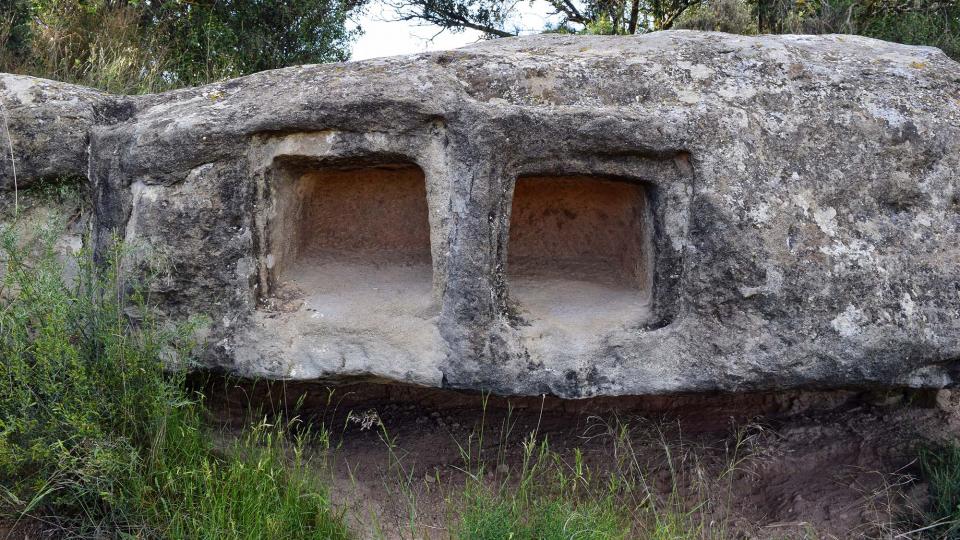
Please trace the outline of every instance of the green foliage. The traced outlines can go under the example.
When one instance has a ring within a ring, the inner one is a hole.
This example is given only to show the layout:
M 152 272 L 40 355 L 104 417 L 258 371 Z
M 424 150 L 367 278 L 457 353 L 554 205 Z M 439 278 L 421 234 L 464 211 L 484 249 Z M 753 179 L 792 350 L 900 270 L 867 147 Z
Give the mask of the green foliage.
M 908 0 L 904 2 L 893 2 L 885 0 L 704 0 L 686 9 L 676 22 L 676 28 L 715 30 L 742 34 L 769 33 L 819 34 L 836 33 L 861 35 L 900 43 L 938 47 L 954 59 L 960 59 L 960 3 L 935 0 Z
M 841 33 L 860 35 L 906 44 L 937 46 L 954 59 L 960 59 L 960 3 L 935 0 L 909 0 L 902 2 L 877 0 L 753 0 L 754 10 L 761 33 L 786 33 L 809 34 Z
M 757 33 L 757 24 L 750 7 L 745 0 L 708 0 L 683 12 L 679 17 L 674 28 L 724 32 L 737 34 L 752 35 Z
M 929 529 L 932 535 L 941 538 L 960 538 L 960 444 L 955 443 L 944 447 L 921 450 L 920 456 L 921 475 L 928 482 L 931 499 L 930 513 L 926 518 L 929 523 L 940 525 Z
M 581 459 L 577 459 L 573 467 L 567 468 L 557 453 L 551 452 L 545 438 L 538 443 L 532 434 L 525 442 L 523 465 L 516 479 L 491 486 L 483 482 L 483 467 L 478 468 L 466 485 L 456 535 L 461 540 L 489 540 L 511 538 L 519 540 L 612 540 L 630 537 L 631 519 L 629 508 L 617 500 L 614 493 L 606 489 L 595 490 L 589 481 Z
M 170 67 L 179 84 L 197 84 L 213 80 L 293 65 L 348 60 L 349 46 L 357 32 L 346 29 L 347 15 L 362 4 L 362 0 L 240 0 L 200 1 L 176 0 L 162 3 L 147 12 L 151 28 L 161 28 L 170 39 Z
M 344 60 L 349 56 L 349 45 L 357 33 L 346 28 L 347 17 L 363 0 L 165 0 L 14 0 L 0 8 L 0 71 L 26 74 L 82 84 L 120 93 L 139 93 L 197 84 L 295 64 Z
M 960 62 L 960 2 L 942 5 L 937 9 L 920 9 L 900 13 L 892 12 L 883 12 L 860 23 L 860 27 L 857 32 L 863 35 L 906 44 L 935 46 L 941 49 L 949 56 Z
M 605 14 L 602 14 L 601 16 L 587 23 L 584 27 L 584 29 L 579 33 L 587 35 L 609 35 L 614 33 L 614 28 L 613 23 L 609 17 Z
M 678 28 L 719 31 L 743 34 L 769 33 L 774 34 L 791 33 L 806 34 L 842 33 L 862 35 L 907 44 L 937 46 L 954 58 L 960 59 L 960 2 L 936 0 L 579 0 L 546 0 L 560 19 L 546 28 L 545 32 L 622 35 Z M 401 19 L 417 19 L 455 30 L 470 28 L 479 30 L 491 37 L 510 36 L 520 32 L 503 27 L 518 4 L 502 0 L 388 0 Z
M 752 439 L 741 431 L 729 449 L 726 464 L 717 476 L 707 472 L 696 458 L 698 452 L 684 446 L 670 444 L 659 427 L 645 425 L 634 428 L 623 422 L 598 422 L 588 430 L 590 438 L 609 440 L 610 446 L 603 456 L 610 456 L 602 470 L 592 470 L 580 450 L 565 458 L 534 430 L 522 440 L 523 455 L 518 471 L 510 471 L 506 464 L 507 448 L 513 427 L 508 416 L 501 431 L 499 444 L 483 443 L 485 414 L 478 429 L 460 447 L 467 479 L 461 494 L 448 502 L 455 517 L 449 530 L 460 540 L 514 539 L 518 540 L 609 539 L 645 538 L 655 540 L 727 538 L 725 511 L 729 510 L 732 497 L 732 477 L 745 458 L 744 451 Z M 635 442 L 644 440 L 664 449 L 660 455 L 644 455 L 635 448 Z M 487 468 L 486 448 L 497 447 L 493 470 Z M 662 495 L 662 487 L 668 487 L 668 495 Z
M 163 36 L 142 25 L 143 3 L 132 4 L 102 0 L 83 2 L 64 0 L 35 0 L 31 2 L 15 2 L 5 9 L 0 19 L 21 20 L 19 39 L 5 38 L 0 34 L 0 71 L 26 74 L 92 86 L 115 92 L 127 93 L 156 91 L 171 86 L 167 70 L 168 50 Z
M 38 241 L 23 249 L 9 227 L 0 234 L 4 270 L 0 294 L 0 519 L 15 520 L 29 517 L 55 523 L 74 534 L 176 538 L 345 538 L 346 532 L 338 517 L 332 513 L 326 491 L 311 476 L 302 448 L 313 439 L 307 431 L 291 439 L 296 423 L 257 425 L 225 452 L 218 451 L 201 423 L 200 397 L 184 391 L 182 372 L 165 373 L 163 359 L 189 359 L 196 321 L 176 327 L 162 325 L 151 317 L 144 289 L 124 277 L 124 249 L 114 248 L 104 266 L 96 266 L 88 253 L 79 256 L 80 276 L 68 282 L 55 247 L 60 227 L 48 226 Z M 135 324 L 128 315 L 133 305 L 141 318 Z
M 628 538 L 629 528 L 627 517 L 609 501 L 575 504 L 568 500 L 545 497 L 522 503 L 511 497 L 481 492 L 470 495 L 460 522 L 456 537 L 462 540 L 497 540 L 509 538 L 520 540 L 609 540 Z
M 212 456 L 209 442 L 195 426 L 200 425 L 198 420 L 190 424 L 176 423 L 175 443 L 158 455 L 160 460 L 151 476 L 152 484 L 142 499 L 154 501 L 151 508 L 151 522 L 162 524 L 164 537 L 201 540 L 230 538 L 345 539 L 349 534 L 340 516 L 331 511 L 329 498 L 318 474 L 316 464 L 306 457 L 306 446 L 325 449 L 327 439 L 302 430 L 296 420 L 283 425 L 274 425 L 263 421 L 250 429 L 231 444 L 225 453 L 230 459 L 217 459 Z
M 0 42 L 6 45 L 0 49 L 0 64 L 7 65 L 21 60 L 29 51 L 31 19 L 30 0 L 9 0 L 4 7 L 0 7 Z
M 560 17 L 559 21 L 544 30 L 553 33 L 631 34 L 670 28 L 678 15 L 700 0 L 547 0 L 550 9 Z M 519 34 L 520 29 L 507 29 L 505 24 L 520 3 L 503 0 L 387 0 L 387 4 L 395 10 L 398 18 L 405 20 L 420 20 L 456 31 L 468 28 L 478 30 L 490 37 L 506 37 Z
M 835 33 L 862 35 L 899 43 L 940 47 L 950 57 L 960 60 L 960 3 L 935 0 L 909 0 L 905 2 L 893 2 L 877 0 L 704 0 L 685 10 L 674 26 L 678 28 L 713 30 L 743 34 L 770 33 L 818 34 Z

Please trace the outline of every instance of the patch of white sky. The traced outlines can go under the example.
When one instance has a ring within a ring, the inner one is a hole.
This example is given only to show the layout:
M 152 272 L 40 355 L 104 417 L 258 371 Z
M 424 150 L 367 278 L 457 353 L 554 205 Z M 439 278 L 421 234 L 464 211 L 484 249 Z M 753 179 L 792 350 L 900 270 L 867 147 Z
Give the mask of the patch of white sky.
M 418 53 L 458 48 L 482 40 L 483 36 L 481 32 L 469 29 L 458 32 L 443 29 L 438 26 L 415 21 L 399 21 L 392 9 L 374 0 L 354 24 L 362 27 L 363 33 L 353 44 L 351 59 L 356 60 L 387 56 Z M 526 0 L 517 3 L 511 17 L 506 22 L 505 27 L 511 31 L 518 30 L 521 35 L 541 32 L 547 25 L 559 23 L 559 16 L 553 14 L 549 4 L 542 0 Z

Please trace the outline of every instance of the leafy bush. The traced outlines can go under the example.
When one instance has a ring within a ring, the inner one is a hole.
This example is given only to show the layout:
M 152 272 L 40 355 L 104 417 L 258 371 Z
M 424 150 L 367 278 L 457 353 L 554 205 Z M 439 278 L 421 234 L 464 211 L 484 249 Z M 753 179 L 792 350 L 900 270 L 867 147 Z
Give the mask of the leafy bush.
M 170 39 L 170 66 L 180 85 L 205 83 L 212 80 L 239 76 L 264 70 L 302 64 L 342 61 L 349 59 L 350 44 L 359 31 L 347 28 L 347 17 L 366 0 L 213 0 L 196 2 L 163 2 L 148 13 L 154 28 L 160 28 Z
M 884 13 L 864 23 L 861 31 L 863 35 L 906 44 L 935 46 L 941 49 L 949 56 L 960 62 L 960 3 L 945 4 L 936 9 L 910 11 L 901 13 Z
M 198 84 L 296 64 L 344 60 L 349 57 L 349 44 L 359 31 L 346 28 L 348 15 L 362 4 L 364 0 L 268 0 L 252 2 L 248 0 L 172 0 L 168 1 L 110 0 L 12 0 L 0 5 L 0 71 L 25 74 L 87 85 L 118 93 L 142 93 Z
M 174 85 L 175 74 L 170 71 L 170 50 L 168 41 L 143 23 L 143 5 L 97 1 L 91 3 L 60 0 L 43 2 L 13 2 L 4 9 L 0 8 L 0 24 L 10 28 L 8 32 L 0 31 L 0 71 L 24 74 L 86 85 L 120 93 L 142 93 L 162 90 Z
M 856 34 L 911 45 L 925 45 L 939 47 L 949 56 L 960 61 L 960 3 L 923 0 L 909 0 L 901 2 L 865 2 L 858 0 L 812 0 L 800 2 L 793 0 L 773 0 L 760 2 L 753 0 L 760 33 L 824 34 L 831 33 Z
M 118 244 L 102 266 L 95 265 L 89 253 L 79 255 L 80 276 L 70 282 L 64 278 L 63 263 L 55 248 L 59 227 L 46 227 L 39 242 L 21 248 L 11 226 L 0 233 L 4 270 L 0 293 L 0 519 L 36 518 L 76 534 L 177 538 L 344 538 L 347 534 L 340 518 L 332 513 L 325 489 L 313 476 L 302 449 L 313 438 L 308 431 L 293 437 L 296 421 L 278 424 L 259 423 L 225 451 L 218 451 L 202 424 L 200 397 L 186 392 L 182 372 L 165 373 L 163 358 L 189 358 L 195 322 L 169 328 L 150 318 L 145 288 L 124 278 L 124 250 Z M 135 311 L 140 319 L 134 321 L 129 314 Z
M 759 33 L 822 34 L 836 33 L 861 35 L 905 44 L 936 46 L 955 59 L 960 59 L 960 2 L 942 2 L 923 0 L 910 0 L 903 2 L 865 2 L 857 0 L 702 0 L 685 9 L 674 24 L 675 28 L 717 31 L 750 35 Z
M 684 11 L 675 24 L 675 28 L 724 32 L 738 34 L 752 35 L 757 33 L 757 24 L 749 5 L 743 0 L 709 0 Z

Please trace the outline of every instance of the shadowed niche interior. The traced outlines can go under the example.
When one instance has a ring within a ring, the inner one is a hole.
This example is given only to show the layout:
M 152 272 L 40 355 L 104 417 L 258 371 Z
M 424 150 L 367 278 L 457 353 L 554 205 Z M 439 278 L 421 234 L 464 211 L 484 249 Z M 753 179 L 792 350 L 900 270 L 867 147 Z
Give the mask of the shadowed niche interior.
M 281 290 L 294 291 L 318 317 L 345 323 L 368 323 L 379 316 L 388 317 L 422 315 L 430 309 L 432 273 L 427 201 L 424 173 L 418 166 L 406 164 L 369 167 L 309 170 L 294 175 L 274 191 L 276 213 L 271 233 L 272 258 L 268 262 Z
M 605 326 L 644 322 L 649 318 L 652 283 L 652 216 L 645 186 L 640 183 L 600 177 L 570 176 L 566 177 L 522 177 L 517 180 L 512 205 L 509 242 L 508 279 L 510 294 L 522 314 L 533 322 L 544 321 L 571 329 L 589 331 L 585 326 Z

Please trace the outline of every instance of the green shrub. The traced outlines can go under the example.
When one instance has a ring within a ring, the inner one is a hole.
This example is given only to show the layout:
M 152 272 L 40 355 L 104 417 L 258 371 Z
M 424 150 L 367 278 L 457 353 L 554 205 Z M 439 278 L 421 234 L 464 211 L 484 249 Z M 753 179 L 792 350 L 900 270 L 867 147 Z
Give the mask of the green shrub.
M 349 44 L 360 31 L 346 27 L 349 14 L 363 4 L 365 0 L 179 0 L 161 1 L 115 0 L 6 0 L 0 3 L 0 72 L 19 73 L 90 86 L 117 93 L 143 93 L 201 84 L 264 70 L 299 64 L 346 60 L 349 56 Z
M 785 34 L 856 34 L 905 44 L 937 46 L 954 59 L 960 59 L 960 2 L 933 2 L 921 0 L 910 0 L 902 2 L 865 2 L 857 0 L 704 0 L 690 4 L 676 20 L 674 28 L 716 31 L 749 35 L 760 33 Z
M 24 74 L 81 84 L 119 93 L 140 93 L 158 91 L 174 86 L 169 41 L 151 29 L 145 14 L 145 3 L 108 2 L 101 0 L 86 2 L 50 0 L 41 2 L 16 1 L 0 9 L 0 71 Z
M 162 359 L 189 359 L 196 322 L 170 328 L 151 318 L 145 289 L 124 276 L 124 250 L 118 245 L 100 266 L 94 264 L 89 252 L 79 255 L 79 276 L 69 281 L 64 278 L 63 265 L 55 247 L 60 227 L 45 227 L 38 242 L 20 248 L 12 226 L 0 231 L 0 250 L 4 269 L 0 294 L 0 520 L 41 519 L 73 534 L 175 538 L 345 538 L 347 533 L 339 517 L 331 511 L 327 492 L 313 476 L 302 449 L 313 439 L 308 431 L 295 435 L 296 421 L 256 425 L 225 451 L 218 450 L 201 422 L 201 397 L 185 391 L 182 371 L 166 373 Z
M 909 0 L 901 2 L 865 2 L 858 0 L 810 0 L 799 2 L 792 0 L 773 0 L 761 2 L 753 1 L 761 33 L 827 34 L 831 33 L 854 34 L 905 44 L 934 46 L 940 48 L 949 56 L 960 60 L 960 3 L 922 0 Z
M 937 47 L 956 60 L 960 61 L 960 3 L 952 3 L 933 10 L 921 10 L 903 13 L 887 13 L 865 22 L 862 28 L 862 34 L 880 39 L 914 45 L 925 45 Z
M 686 10 L 678 19 L 674 26 L 674 28 L 724 32 L 738 34 L 752 35 L 757 33 L 757 24 L 750 7 L 745 0 L 709 0 Z

